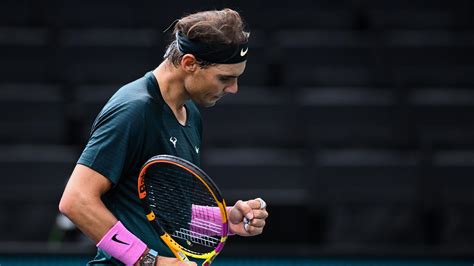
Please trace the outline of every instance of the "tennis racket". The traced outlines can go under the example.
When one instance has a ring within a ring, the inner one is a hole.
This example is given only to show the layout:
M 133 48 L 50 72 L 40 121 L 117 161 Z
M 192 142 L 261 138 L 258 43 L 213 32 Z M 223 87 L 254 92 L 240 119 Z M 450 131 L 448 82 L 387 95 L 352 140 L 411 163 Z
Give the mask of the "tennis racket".
M 228 221 L 225 202 L 218 188 L 213 181 L 205 172 L 195 165 L 181 158 L 169 155 L 157 155 L 148 160 L 142 167 L 138 179 L 138 193 L 148 219 L 162 240 L 171 250 L 177 258 L 184 262 L 189 262 L 189 257 L 204 260 L 202 265 L 209 266 L 222 249 L 227 238 L 228 232 Z

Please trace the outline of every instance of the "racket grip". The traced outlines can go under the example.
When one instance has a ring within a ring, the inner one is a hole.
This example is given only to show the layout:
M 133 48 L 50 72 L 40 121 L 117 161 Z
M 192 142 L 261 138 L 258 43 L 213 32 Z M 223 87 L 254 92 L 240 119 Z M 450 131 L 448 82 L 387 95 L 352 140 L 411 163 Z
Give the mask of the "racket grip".
M 181 261 L 187 263 L 189 263 L 190 262 L 186 255 L 180 251 L 179 251 L 172 249 L 171 249 L 175 256 L 177 258 Z

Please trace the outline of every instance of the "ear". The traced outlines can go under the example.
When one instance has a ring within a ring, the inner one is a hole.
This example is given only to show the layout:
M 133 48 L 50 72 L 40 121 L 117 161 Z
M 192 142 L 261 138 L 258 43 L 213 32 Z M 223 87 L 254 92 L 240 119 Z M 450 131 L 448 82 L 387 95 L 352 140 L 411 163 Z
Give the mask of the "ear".
M 194 55 L 190 54 L 186 54 L 182 57 L 181 61 L 181 65 L 183 69 L 187 72 L 194 72 L 198 66 L 197 61 Z

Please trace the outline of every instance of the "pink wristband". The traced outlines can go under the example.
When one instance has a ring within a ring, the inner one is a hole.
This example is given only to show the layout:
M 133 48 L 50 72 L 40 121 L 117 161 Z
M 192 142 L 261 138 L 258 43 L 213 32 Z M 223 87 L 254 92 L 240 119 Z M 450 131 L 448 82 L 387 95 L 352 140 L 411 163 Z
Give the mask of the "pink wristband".
M 195 232 L 201 233 L 209 236 L 214 235 L 218 235 L 222 234 L 221 230 L 222 226 L 222 221 L 220 209 L 217 207 L 213 207 L 196 205 L 192 205 L 192 213 L 191 230 Z M 232 207 L 227 207 L 226 210 L 228 213 Z M 233 235 L 235 234 L 229 231 L 227 235 Z
M 146 249 L 147 248 L 146 244 L 126 229 L 124 225 L 119 221 L 102 237 L 102 238 L 96 246 L 122 262 L 127 266 L 135 264 Z

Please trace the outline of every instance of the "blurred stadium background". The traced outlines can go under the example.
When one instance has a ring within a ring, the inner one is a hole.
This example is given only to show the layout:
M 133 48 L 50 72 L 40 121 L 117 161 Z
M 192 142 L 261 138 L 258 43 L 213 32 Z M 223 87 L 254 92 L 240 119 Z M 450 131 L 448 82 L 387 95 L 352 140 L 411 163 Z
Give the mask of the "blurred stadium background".
M 121 85 L 140 77 L 160 64 L 167 38 L 162 32 L 173 20 L 187 13 L 213 8 L 231 7 L 241 12 L 251 31 L 248 68 L 240 81 L 240 94 L 225 99 L 214 108 L 202 110 L 204 125 L 203 166 L 220 185 L 229 202 L 260 196 L 268 201 L 270 215 L 264 235 L 250 239 L 232 237 L 216 265 L 264 265 L 314 265 L 381 265 L 383 260 L 392 260 L 393 265 L 408 265 L 406 259 L 418 265 L 471 265 L 474 253 L 474 2 L 470 0 L 425 0 L 379 1 L 375 0 L 271 1 L 181 1 L 69 0 L 65 1 L 1 0 L 0 8 L 0 265 L 82 265 L 95 251 L 92 243 L 58 215 L 58 202 L 65 184 L 86 141 L 93 119 L 106 101 Z M 349 258 L 362 259 L 354 264 L 336 264 Z M 366 261 L 377 257 L 380 262 Z

